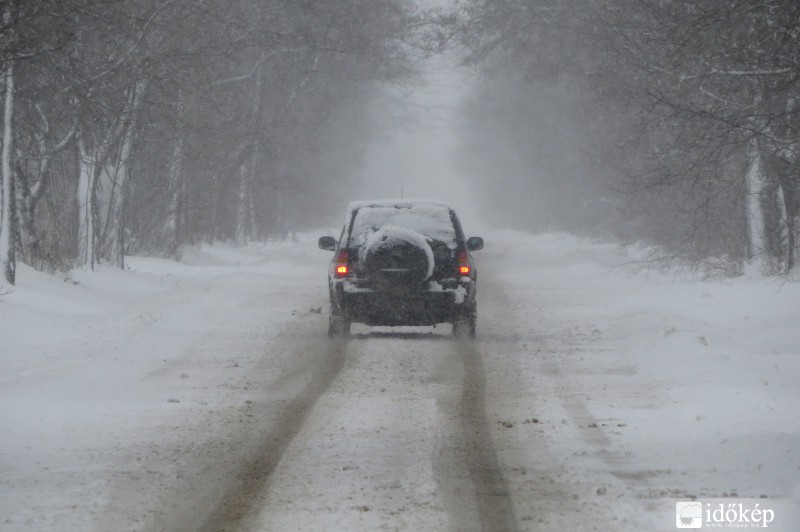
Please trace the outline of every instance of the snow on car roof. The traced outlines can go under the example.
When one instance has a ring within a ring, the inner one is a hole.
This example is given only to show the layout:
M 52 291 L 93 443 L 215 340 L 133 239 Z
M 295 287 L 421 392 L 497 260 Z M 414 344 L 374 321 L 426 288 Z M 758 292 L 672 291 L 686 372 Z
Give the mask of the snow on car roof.
M 443 207 L 450 209 L 450 205 L 446 202 L 437 200 L 427 199 L 378 199 L 374 200 L 362 200 L 350 202 L 347 208 L 347 212 L 350 213 L 354 210 L 366 207 L 386 207 L 409 208 L 418 205 L 429 205 Z
M 404 227 L 415 231 L 431 239 L 443 242 L 453 249 L 457 244 L 457 237 L 451 216 L 451 209 L 447 203 L 433 200 L 426 200 L 400 199 L 398 200 L 383 200 L 351 202 L 348 209 L 348 221 L 355 212 L 348 240 L 350 246 L 359 246 L 364 243 L 370 234 L 387 224 Z

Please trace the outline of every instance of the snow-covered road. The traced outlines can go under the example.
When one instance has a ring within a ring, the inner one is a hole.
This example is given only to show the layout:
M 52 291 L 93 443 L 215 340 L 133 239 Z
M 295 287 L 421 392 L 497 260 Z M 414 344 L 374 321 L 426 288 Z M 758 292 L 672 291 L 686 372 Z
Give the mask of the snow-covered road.
M 396 329 L 355 326 L 349 340 L 328 340 L 325 271 L 329 257 L 311 239 L 244 249 L 204 248 L 177 262 L 132 257 L 130 272 L 75 273 L 68 283 L 22 269 L 18 290 L 0 299 L 0 530 L 675 530 L 675 500 L 718 497 L 755 498 L 782 504 L 800 499 L 800 333 L 796 327 L 800 285 L 781 281 L 741 278 L 732 281 L 689 282 L 618 266 L 631 260 L 628 250 L 561 235 L 487 234 L 487 248 L 478 253 L 480 279 L 478 340 L 474 342 L 452 340 L 449 327 Z M 786 512 L 769 528 L 793 531 Z

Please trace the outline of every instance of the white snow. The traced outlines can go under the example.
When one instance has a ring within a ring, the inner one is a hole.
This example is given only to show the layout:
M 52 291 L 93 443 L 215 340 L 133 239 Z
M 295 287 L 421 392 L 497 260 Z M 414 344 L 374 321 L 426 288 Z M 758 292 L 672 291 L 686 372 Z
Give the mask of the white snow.
M 450 205 L 446 202 L 438 200 L 422 198 L 410 198 L 406 199 L 402 198 L 398 199 L 393 199 L 358 200 L 349 203 L 347 209 L 348 213 L 363 207 L 375 207 L 379 206 L 383 207 L 406 208 L 422 205 L 437 206 L 450 209 Z
M 499 231 L 486 235 L 486 249 L 475 254 L 480 273 L 478 343 L 486 371 L 487 417 L 521 530 L 674 530 L 674 500 L 690 497 L 767 497 L 767 501 L 800 499 L 800 284 L 776 278 L 747 277 L 711 282 L 687 280 L 626 264 L 635 258 L 626 248 L 564 236 Z M 237 249 L 217 245 L 186 253 L 183 262 L 130 256 L 130 270 L 75 271 L 64 280 L 19 266 L 15 292 L 0 297 L 0 530 L 142 530 L 156 522 L 166 529 L 180 528 L 171 512 L 185 500 L 213 499 L 199 480 L 219 474 L 221 490 L 237 482 L 223 474 L 250 449 L 245 429 L 293 396 L 311 359 L 306 352 L 328 341 L 325 272 L 331 256 L 316 249 L 315 234 L 298 241 Z M 359 530 L 409 527 L 447 530 L 450 522 L 429 458 L 440 449 L 436 432 L 445 419 L 429 392 L 450 372 L 447 360 L 424 350 L 444 348 L 449 342 L 377 336 L 365 344 L 349 341 L 346 369 L 320 401 L 275 472 L 276 490 L 255 519 L 256 525 L 303 529 L 335 522 Z M 380 511 L 392 504 L 403 507 L 400 515 Z M 369 329 L 356 325 L 353 334 L 366 335 Z M 405 473 L 387 481 L 399 466 Z
M 456 236 L 450 216 L 450 211 L 445 203 L 426 200 L 402 200 L 394 203 L 383 201 L 361 203 L 357 202 L 351 203 L 348 212 L 358 206 L 358 211 L 354 220 L 349 245 L 353 247 L 360 246 L 375 231 L 385 225 L 393 225 L 413 230 L 429 238 L 446 243 L 453 250 L 456 246 Z
M 507 468 L 540 462 L 543 455 L 557 462 L 560 473 L 554 481 L 570 486 L 581 507 L 546 518 L 547 523 L 568 529 L 588 529 L 587 515 L 607 515 L 598 521 L 626 530 L 670 530 L 675 523 L 662 520 L 670 504 L 653 505 L 661 498 L 740 497 L 800 500 L 800 328 L 796 317 L 800 306 L 800 285 L 778 279 L 740 278 L 712 283 L 677 279 L 674 274 L 647 273 L 647 263 L 634 264 L 639 253 L 559 235 L 533 236 L 512 232 L 491 235 L 483 258 L 513 247 L 503 266 L 494 263 L 514 314 L 509 333 L 517 335 L 518 352 L 497 356 L 490 364 L 514 357 L 514 368 L 527 383 L 532 398 L 508 397 L 504 415 L 518 426 L 536 417 L 505 444 Z M 547 453 L 527 439 L 536 437 Z M 543 510 L 532 504 L 532 517 Z M 530 480 L 517 476 L 516 481 L 524 485 Z

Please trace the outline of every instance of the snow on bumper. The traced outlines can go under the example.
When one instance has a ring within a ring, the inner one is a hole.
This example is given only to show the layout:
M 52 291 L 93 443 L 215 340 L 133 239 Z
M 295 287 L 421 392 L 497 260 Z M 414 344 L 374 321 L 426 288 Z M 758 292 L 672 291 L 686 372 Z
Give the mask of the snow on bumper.
M 463 304 L 474 288 L 473 281 L 468 277 L 462 277 L 455 288 L 448 287 L 446 288 L 438 282 L 434 281 L 430 281 L 427 290 L 419 292 L 419 294 L 432 293 L 453 295 L 453 304 Z M 352 294 L 374 294 L 382 292 L 373 288 L 360 286 L 356 283 L 345 279 L 337 283 L 345 293 Z
M 364 286 L 347 279 L 333 283 L 336 303 L 353 321 L 374 325 L 429 325 L 450 322 L 469 307 L 474 300 L 474 282 L 467 277 L 461 279 L 438 282 L 429 282 L 427 289 L 416 291 L 387 292 Z

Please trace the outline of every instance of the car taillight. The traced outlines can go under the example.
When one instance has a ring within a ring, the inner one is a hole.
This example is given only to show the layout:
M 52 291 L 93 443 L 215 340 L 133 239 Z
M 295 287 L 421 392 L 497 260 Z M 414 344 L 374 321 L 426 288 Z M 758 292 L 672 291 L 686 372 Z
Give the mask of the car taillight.
M 468 253 L 462 250 L 458 252 L 458 272 L 460 276 L 469 276 L 471 272 L 471 267 Z
M 335 273 L 337 278 L 346 277 L 350 273 L 349 262 L 349 256 L 347 250 L 339 250 L 335 258 Z

